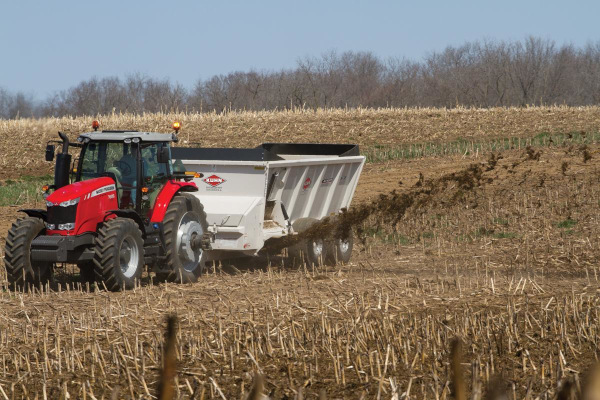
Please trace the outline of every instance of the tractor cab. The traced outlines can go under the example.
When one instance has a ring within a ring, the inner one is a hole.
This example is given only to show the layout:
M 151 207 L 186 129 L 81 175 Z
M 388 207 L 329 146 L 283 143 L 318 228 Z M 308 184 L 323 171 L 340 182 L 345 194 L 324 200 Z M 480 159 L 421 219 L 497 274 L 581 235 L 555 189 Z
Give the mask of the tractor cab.
M 86 133 L 79 136 L 78 141 L 82 146 L 75 177 L 76 182 L 84 181 L 100 177 L 108 177 L 115 180 L 118 206 L 120 210 L 134 209 L 141 215 L 145 215 L 151 210 L 160 191 L 172 177 L 173 171 L 170 161 L 170 143 L 176 139 L 174 135 L 157 133 L 126 131 L 103 131 Z

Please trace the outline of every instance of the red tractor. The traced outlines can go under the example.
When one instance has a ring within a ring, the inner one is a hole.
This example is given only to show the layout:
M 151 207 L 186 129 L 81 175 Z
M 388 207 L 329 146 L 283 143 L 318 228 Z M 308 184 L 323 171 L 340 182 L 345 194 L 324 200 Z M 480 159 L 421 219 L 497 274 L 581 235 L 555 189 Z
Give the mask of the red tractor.
M 59 133 L 63 150 L 56 155 L 54 185 L 49 187 L 53 192 L 45 195 L 47 209 L 21 209 L 27 216 L 17 220 L 8 232 L 5 251 L 5 264 L 10 285 L 15 290 L 46 283 L 51 277 L 55 263 L 77 263 L 83 282 L 97 282 L 112 291 L 132 288 L 139 279 L 146 265 L 156 272 L 158 279 L 176 282 L 195 282 L 204 268 L 203 250 L 209 246 L 206 217 L 199 199 L 189 193 L 197 190 L 196 184 L 188 181 L 193 177 L 181 171 L 177 172 L 171 162 L 170 144 L 177 141 L 176 135 L 133 131 L 95 131 L 79 135 L 77 143 L 70 143 L 66 135 Z M 81 149 L 78 161 L 72 172 L 69 147 L 77 147 Z M 47 144 L 46 161 L 53 161 L 55 154 L 55 145 Z

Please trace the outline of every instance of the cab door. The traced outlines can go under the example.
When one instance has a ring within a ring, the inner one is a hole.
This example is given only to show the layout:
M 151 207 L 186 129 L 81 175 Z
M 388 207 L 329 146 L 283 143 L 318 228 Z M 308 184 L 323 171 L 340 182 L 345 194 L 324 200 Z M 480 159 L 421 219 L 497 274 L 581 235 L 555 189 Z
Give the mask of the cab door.
M 163 146 L 169 146 L 165 143 L 141 143 L 141 150 L 142 182 L 141 189 L 142 193 L 141 210 L 141 215 L 150 217 L 150 212 L 153 208 L 158 194 L 168 181 L 169 177 L 168 163 L 158 163 L 158 154 Z

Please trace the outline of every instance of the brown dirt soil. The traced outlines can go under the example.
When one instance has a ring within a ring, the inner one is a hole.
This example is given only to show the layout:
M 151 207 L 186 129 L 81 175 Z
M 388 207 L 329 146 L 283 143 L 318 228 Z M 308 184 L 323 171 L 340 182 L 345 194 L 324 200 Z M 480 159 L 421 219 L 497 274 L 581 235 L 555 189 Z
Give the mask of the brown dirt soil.
M 122 293 L 86 292 L 78 288 L 71 269 L 60 270 L 52 291 L 32 294 L 0 293 L 0 399 L 4 391 L 9 398 L 62 397 L 67 391 L 71 397 L 148 398 L 156 391 L 166 315 L 178 315 L 176 351 L 179 365 L 175 390 L 179 398 L 238 398 L 250 389 L 253 373 L 265 375 L 265 393 L 272 398 L 316 398 L 322 390 L 331 398 L 384 397 L 447 398 L 453 389 L 448 365 L 450 344 L 456 336 L 462 340 L 467 391 L 479 399 L 495 376 L 502 378 L 491 390 L 507 390 L 509 398 L 555 397 L 559 383 L 569 379 L 583 380 L 583 374 L 596 360 L 600 332 L 599 299 L 600 221 L 598 217 L 600 170 L 599 146 L 558 149 L 549 148 L 502 152 L 501 156 L 432 158 L 367 166 L 358 186 L 355 204 L 348 214 L 359 236 L 351 264 L 317 268 L 289 264 L 280 256 L 217 266 L 194 285 L 155 285 L 145 281 L 140 288 Z M 0 234 L 3 238 L 17 208 L 0 208 Z

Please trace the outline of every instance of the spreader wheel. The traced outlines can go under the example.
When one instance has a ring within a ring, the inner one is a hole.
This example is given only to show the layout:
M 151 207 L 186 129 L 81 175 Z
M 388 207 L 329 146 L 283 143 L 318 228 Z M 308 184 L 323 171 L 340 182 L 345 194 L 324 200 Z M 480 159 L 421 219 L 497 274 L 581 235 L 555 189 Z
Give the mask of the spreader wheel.
M 344 234 L 334 238 L 327 240 L 326 263 L 329 265 L 335 265 L 338 263 L 347 263 L 351 260 L 354 239 L 352 230 Z
M 325 240 L 322 238 L 317 236 L 315 237 L 309 237 L 301 239 L 298 243 L 288 248 L 288 257 L 293 260 L 302 262 L 306 262 L 309 266 L 318 265 L 322 265 L 327 256 L 327 249 Z M 297 219 L 293 224 L 294 231 L 301 235 L 302 235 L 313 225 L 318 222 L 318 220 L 307 218 Z
M 205 269 L 206 255 L 201 245 L 204 235 L 208 229 L 206 214 L 198 198 L 188 193 L 182 193 L 173 198 L 167 209 L 163 222 L 166 252 L 166 268 L 168 272 L 161 272 L 157 274 L 157 280 L 184 283 L 196 282 Z
M 4 261 L 7 273 L 7 277 L 11 290 L 17 290 L 26 288 L 32 285 L 36 286 L 43 285 L 51 279 L 53 268 L 53 263 L 49 262 L 32 262 L 31 257 L 31 244 L 34 239 L 45 231 L 45 227 L 44 222 L 39 218 L 29 217 L 19 219 L 14 223 L 8 233 L 6 240 Z

